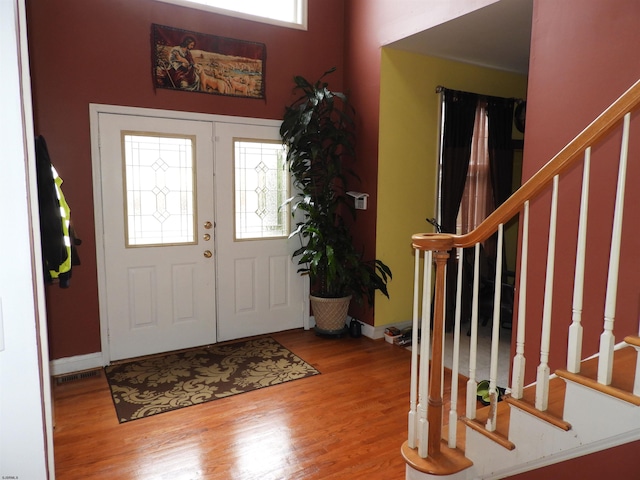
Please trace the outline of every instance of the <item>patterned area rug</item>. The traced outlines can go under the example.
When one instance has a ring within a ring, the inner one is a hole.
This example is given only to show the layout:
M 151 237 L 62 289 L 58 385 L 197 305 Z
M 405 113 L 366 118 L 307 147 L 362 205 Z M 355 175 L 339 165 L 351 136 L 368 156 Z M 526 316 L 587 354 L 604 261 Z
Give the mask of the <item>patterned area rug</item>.
M 134 361 L 105 367 L 105 371 L 110 387 L 117 415 L 121 423 L 262 388 L 319 374 L 321 373 L 268 336 L 229 344 L 215 345 L 204 348 Z

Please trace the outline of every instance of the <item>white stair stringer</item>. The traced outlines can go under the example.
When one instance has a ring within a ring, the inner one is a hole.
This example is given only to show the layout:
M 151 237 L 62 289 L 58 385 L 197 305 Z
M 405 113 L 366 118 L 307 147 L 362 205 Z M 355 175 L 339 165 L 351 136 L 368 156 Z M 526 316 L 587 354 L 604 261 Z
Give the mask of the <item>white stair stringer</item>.
M 466 435 L 465 456 L 473 462 L 473 466 L 454 475 L 446 476 L 435 476 L 416 471 L 407 465 L 406 480 L 448 479 L 453 480 L 472 480 L 499 479 L 593 453 L 640 439 L 640 408 L 629 403 L 579 384 L 567 380 L 564 420 L 571 424 L 572 428 L 566 431 L 522 410 L 516 406 L 510 405 L 510 429 L 509 438 L 516 446 L 514 450 L 508 450 L 467 426 Z

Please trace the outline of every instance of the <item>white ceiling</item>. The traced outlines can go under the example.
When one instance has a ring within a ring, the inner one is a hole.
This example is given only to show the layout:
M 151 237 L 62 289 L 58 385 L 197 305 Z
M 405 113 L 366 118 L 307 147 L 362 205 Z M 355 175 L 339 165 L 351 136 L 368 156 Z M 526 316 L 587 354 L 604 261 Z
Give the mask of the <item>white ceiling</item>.
M 528 73 L 533 0 L 502 0 L 488 6 L 393 43 L 387 46 L 410 52 L 453 60 L 523 74 Z

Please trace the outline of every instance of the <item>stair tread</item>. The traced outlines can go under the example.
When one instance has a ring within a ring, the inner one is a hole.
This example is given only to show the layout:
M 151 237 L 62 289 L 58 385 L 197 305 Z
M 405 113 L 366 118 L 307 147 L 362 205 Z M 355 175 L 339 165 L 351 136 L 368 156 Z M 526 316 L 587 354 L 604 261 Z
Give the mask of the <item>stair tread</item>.
M 599 384 L 597 380 L 598 358 L 596 357 L 587 360 L 581 363 L 581 368 L 579 373 L 573 373 L 563 369 L 556 371 L 557 375 L 561 377 L 589 387 L 636 405 L 640 405 L 640 397 L 633 394 L 637 356 L 637 350 L 633 347 L 624 347 L 614 352 L 614 366 L 611 383 L 608 385 Z
M 638 347 L 640 347 L 640 337 L 638 336 L 626 336 L 624 339 L 624 341 L 630 345 Z
M 466 432 L 465 423 L 461 421 L 456 421 L 456 448 L 464 453 L 466 449 Z M 447 423 L 443 425 L 442 432 L 442 439 L 448 443 L 450 425 L 447 421 Z M 461 420 L 464 414 L 460 414 L 457 420 Z
M 555 426 L 564 430 L 571 430 L 571 425 L 563 419 L 566 384 L 562 378 L 556 377 L 550 379 L 549 384 L 549 392 L 548 405 L 546 411 L 540 411 L 535 408 L 535 403 L 536 385 L 530 385 L 523 390 L 523 396 L 520 400 L 511 397 L 507 397 L 506 401 L 511 404 L 528 412 Z
M 424 473 L 435 475 L 452 475 L 473 466 L 473 462 L 469 459 L 458 449 L 452 449 L 447 447 L 446 442 L 442 441 L 440 452 L 434 457 L 421 458 L 416 449 L 409 448 L 408 443 L 404 442 L 401 448 L 401 452 L 407 464 L 413 468 Z
M 515 449 L 515 444 L 508 439 L 509 434 L 510 408 L 506 401 L 497 403 L 497 414 L 496 416 L 497 422 L 495 431 L 491 432 L 487 431 L 485 426 L 491 410 L 491 406 L 487 406 L 477 410 L 476 419 L 471 419 L 464 417 L 460 418 L 465 424 L 474 430 L 487 437 L 509 450 Z

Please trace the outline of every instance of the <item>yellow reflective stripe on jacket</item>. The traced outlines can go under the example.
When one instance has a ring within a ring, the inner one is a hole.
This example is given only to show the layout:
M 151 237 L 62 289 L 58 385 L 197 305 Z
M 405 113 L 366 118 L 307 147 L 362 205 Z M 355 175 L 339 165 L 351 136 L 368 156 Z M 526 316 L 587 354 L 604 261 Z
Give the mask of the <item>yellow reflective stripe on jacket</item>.
M 56 191 L 60 205 L 60 212 L 62 220 L 62 227 L 64 238 L 64 242 L 67 253 L 66 260 L 59 266 L 57 270 L 50 270 L 50 274 L 52 278 L 58 278 L 59 275 L 71 271 L 71 243 L 69 231 L 70 221 L 70 209 L 66 201 L 61 188 L 63 181 L 52 165 L 52 170 L 56 187 Z

